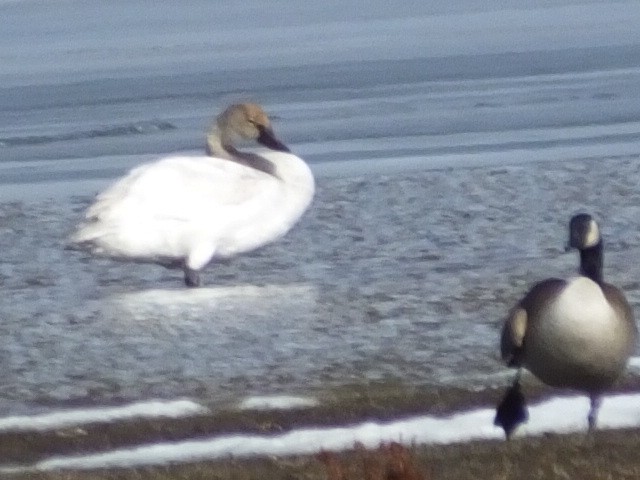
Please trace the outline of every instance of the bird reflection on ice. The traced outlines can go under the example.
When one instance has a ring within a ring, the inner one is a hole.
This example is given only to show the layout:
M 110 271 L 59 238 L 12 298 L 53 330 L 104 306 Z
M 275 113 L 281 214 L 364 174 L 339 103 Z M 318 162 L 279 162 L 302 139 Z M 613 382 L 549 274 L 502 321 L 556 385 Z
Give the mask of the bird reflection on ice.
M 245 285 L 206 287 L 198 289 L 154 289 L 114 295 L 106 300 L 105 307 L 133 318 L 146 319 L 154 314 L 172 320 L 177 316 L 195 314 L 201 315 L 209 311 L 225 324 L 225 319 L 232 322 L 251 317 L 256 314 L 268 312 L 272 315 L 283 314 L 290 316 L 304 316 L 312 311 L 317 303 L 317 290 L 315 286 L 303 284 L 273 285 Z

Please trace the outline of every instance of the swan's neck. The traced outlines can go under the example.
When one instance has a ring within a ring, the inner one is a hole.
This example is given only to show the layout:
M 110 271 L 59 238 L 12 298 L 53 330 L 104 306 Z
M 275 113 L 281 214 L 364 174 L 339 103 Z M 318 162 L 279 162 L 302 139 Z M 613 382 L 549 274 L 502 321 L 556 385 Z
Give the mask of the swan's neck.
M 580 250 L 580 271 L 582 275 L 588 277 L 596 283 L 601 284 L 603 280 L 603 245 L 601 240 L 600 242 L 592 247 Z
M 217 126 L 212 128 L 211 132 L 207 136 L 207 140 L 206 151 L 208 156 L 233 160 L 233 155 L 228 151 L 226 146 L 221 137 L 221 133 Z
M 207 144 L 206 151 L 209 156 L 233 161 L 247 166 L 271 175 L 277 176 L 276 169 L 272 162 L 261 156 L 254 153 L 241 151 L 232 146 L 230 142 L 223 139 L 219 129 L 216 125 L 207 136 Z

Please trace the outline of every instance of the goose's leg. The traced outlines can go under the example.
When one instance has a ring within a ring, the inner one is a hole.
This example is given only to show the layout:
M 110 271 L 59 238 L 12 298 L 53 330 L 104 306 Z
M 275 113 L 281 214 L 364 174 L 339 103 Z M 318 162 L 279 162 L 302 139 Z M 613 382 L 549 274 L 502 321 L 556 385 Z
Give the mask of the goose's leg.
M 198 287 L 201 285 L 201 281 L 199 271 L 190 268 L 185 264 L 183 268 L 184 272 L 184 278 L 185 284 L 189 287 Z
M 597 418 L 599 408 L 601 404 L 601 397 L 597 394 L 590 394 L 590 410 L 588 416 L 588 425 L 589 431 L 595 430 Z

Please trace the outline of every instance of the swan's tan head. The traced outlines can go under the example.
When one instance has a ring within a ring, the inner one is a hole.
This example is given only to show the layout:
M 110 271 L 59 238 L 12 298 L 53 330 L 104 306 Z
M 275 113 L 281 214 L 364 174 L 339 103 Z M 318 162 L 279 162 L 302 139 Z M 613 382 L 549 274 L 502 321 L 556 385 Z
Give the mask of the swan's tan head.
M 270 121 L 267 115 L 259 105 L 252 103 L 244 103 L 240 104 L 234 104 L 230 106 L 217 117 L 216 126 L 222 145 L 226 148 L 231 147 L 237 142 L 243 140 L 254 140 L 271 149 L 281 151 L 290 151 L 287 147 L 275 137 Z

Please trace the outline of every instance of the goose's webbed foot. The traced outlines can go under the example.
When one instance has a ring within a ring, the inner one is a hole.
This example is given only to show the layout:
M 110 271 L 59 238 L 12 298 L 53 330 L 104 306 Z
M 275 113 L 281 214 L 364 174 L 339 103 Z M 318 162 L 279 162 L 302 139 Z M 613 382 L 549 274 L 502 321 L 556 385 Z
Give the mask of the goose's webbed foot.
M 509 439 L 514 430 L 521 424 L 528 420 L 528 413 L 525 398 L 521 391 L 518 375 L 513 385 L 509 388 L 496 409 L 496 415 L 494 420 L 494 424 L 503 428 L 507 439 Z

